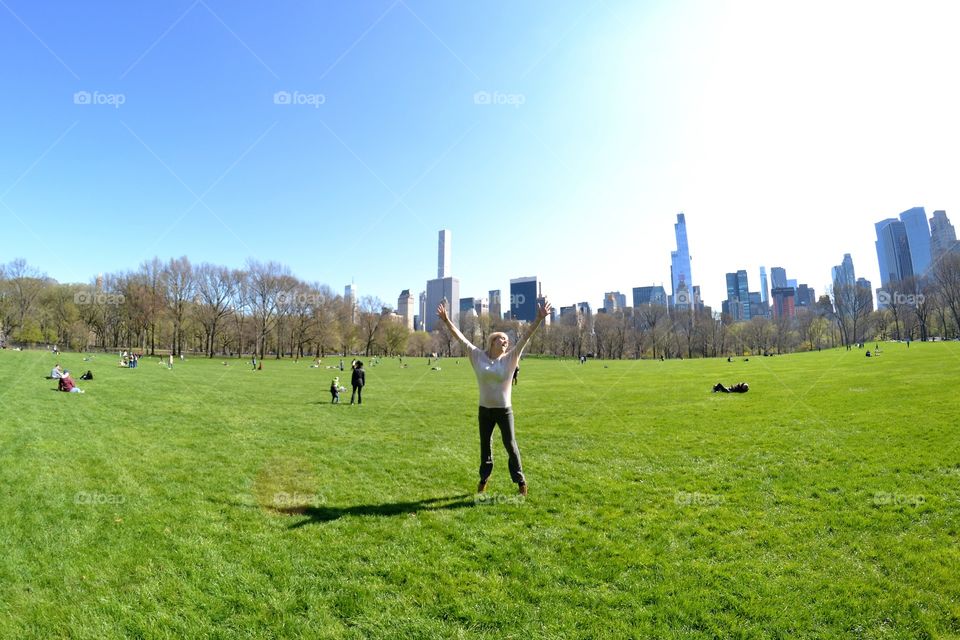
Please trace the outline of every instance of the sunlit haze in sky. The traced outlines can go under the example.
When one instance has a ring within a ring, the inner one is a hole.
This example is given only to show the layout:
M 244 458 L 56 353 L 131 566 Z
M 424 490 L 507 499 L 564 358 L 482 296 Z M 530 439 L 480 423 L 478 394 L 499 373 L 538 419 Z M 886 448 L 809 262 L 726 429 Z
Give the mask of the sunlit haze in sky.
M 330 285 L 337 293 L 353 281 L 360 296 L 373 295 L 393 306 L 403 288 L 417 295 L 437 272 L 437 231 L 452 230 L 452 270 L 464 298 L 508 289 L 510 278 L 538 275 L 554 305 L 602 304 L 603 294 L 653 284 L 669 285 L 676 213 L 685 212 L 694 277 L 706 303 L 719 310 L 727 272 L 748 269 L 751 290 L 759 290 L 759 265 L 785 267 L 787 275 L 824 293 L 832 268 L 851 252 L 857 274 L 880 286 L 873 224 L 915 206 L 943 210 L 960 224 L 960 112 L 955 88 L 960 2 L 583 1 L 461 2 L 411 0 L 251 3 L 205 0 L 139 3 L 0 0 L 3 143 L 0 147 L 0 263 L 19 257 L 61 282 L 89 282 L 99 273 L 131 270 L 154 256 L 242 267 L 248 258 L 280 261 L 302 279 Z

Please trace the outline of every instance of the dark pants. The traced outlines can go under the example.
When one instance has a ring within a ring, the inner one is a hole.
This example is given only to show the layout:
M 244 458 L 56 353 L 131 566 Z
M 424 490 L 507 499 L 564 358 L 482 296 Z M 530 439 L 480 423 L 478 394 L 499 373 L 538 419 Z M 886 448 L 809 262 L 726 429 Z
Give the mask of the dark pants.
M 353 389 L 352 391 L 350 404 L 354 404 L 354 396 L 356 396 L 357 404 L 362 404 L 362 386 L 358 385 L 353 385 Z
M 494 427 L 499 425 L 503 443 L 508 455 L 508 466 L 513 483 L 525 483 L 525 479 L 522 471 L 519 450 L 515 439 L 513 414 L 511 408 L 491 408 L 479 406 L 479 427 L 481 451 L 480 474 L 481 480 L 485 480 L 491 475 L 493 468 L 492 439 Z

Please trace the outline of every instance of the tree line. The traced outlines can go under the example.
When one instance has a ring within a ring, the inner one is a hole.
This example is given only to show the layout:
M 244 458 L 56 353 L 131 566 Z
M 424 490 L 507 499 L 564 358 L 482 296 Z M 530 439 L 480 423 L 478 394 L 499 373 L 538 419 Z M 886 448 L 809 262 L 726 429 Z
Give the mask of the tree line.
M 372 295 L 355 300 L 334 293 L 328 285 L 301 281 L 282 264 L 249 260 L 241 270 L 207 263 L 193 264 L 183 257 L 163 261 L 154 257 L 132 271 L 105 274 L 86 284 L 59 284 L 20 258 L 0 266 L 0 340 L 20 345 L 55 344 L 68 350 L 131 350 L 150 355 L 161 353 L 225 356 L 322 357 L 329 354 L 402 355 L 460 355 L 458 343 L 441 328 L 431 334 L 409 330 L 391 308 Z M 565 357 L 593 356 L 605 359 L 707 357 L 814 350 L 874 340 L 960 338 L 960 254 L 942 256 L 926 278 L 909 278 L 881 293 L 882 310 L 872 311 L 873 291 L 837 284 L 812 307 L 800 307 L 792 317 L 761 316 L 738 322 L 708 309 L 684 310 L 653 304 L 596 314 L 572 313 L 563 315 L 533 337 L 527 352 Z M 520 322 L 470 314 L 460 314 L 461 331 L 480 346 L 492 331 L 519 332 Z

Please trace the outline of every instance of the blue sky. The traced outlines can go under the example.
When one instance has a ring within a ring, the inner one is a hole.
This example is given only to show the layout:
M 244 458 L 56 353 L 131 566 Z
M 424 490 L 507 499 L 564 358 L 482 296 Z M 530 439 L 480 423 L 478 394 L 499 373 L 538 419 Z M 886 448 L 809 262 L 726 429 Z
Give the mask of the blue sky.
M 354 280 L 359 292 L 394 304 L 402 288 L 419 292 L 436 272 L 437 231 L 453 230 L 453 268 L 465 297 L 507 287 L 511 277 L 538 275 L 555 304 L 600 303 L 604 291 L 668 282 L 675 213 L 686 212 L 695 283 L 716 308 L 724 295 L 724 273 L 746 267 L 756 290 L 758 265 L 778 266 L 822 293 L 833 265 L 852 252 L 858 275 L 878 281 L 872 223 L 917 205 L 956 216 L 959 128 L 951 66 L 960 56 L 951 28 L 958 16 L 951 3 L 870 3 L 664 2 L 434 2 L 407 0 L 260 3 L 199 0 L 139 3 L 0 0 L 3 143 L 0 147 L 0 262 L 20 256 L 58 280 L 87 282 L 99 272 L 125 271 L 156 255 L 241 267 L 247 258 L 281 261 L 303 279 L 328 284 L 338 291 Z

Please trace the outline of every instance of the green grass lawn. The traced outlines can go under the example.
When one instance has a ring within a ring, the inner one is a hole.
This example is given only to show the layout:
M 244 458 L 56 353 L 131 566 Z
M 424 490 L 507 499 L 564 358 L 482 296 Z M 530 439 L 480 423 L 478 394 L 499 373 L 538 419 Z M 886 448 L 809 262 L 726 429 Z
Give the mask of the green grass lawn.
M 642 638 L 960 638 L 960 343 L 884 345 L 881 357 L 867 359 L 860 350 L 726 360 L 597 362 L 524 359 L 514 397 L 517 432 L 531 494 L 524 501 L 510 482 L 505 453 L 495 433 L 496 468 L 486 497 L 475 496 L 478 460 L 475 382 L 467 360 L 447 359 L 433 372 L 423 359 L 385 360 L 369 369 L 363 406 L 329 405 L 332 371 L 269 358 L 257 373 L 242 361 L 190 359 L 169 371 L 147 357 L 138 369 L 116 369 L 116 357 L 62 354 L 58 360 L 77 375 L 90 367 L 96 375 L 83 395 L 58 393 L 46 376 L 56 359 L 41 352 L 0 351 L 0 638 Z M 710 394 L 713 383 L 750 382 L 746 395 Z

